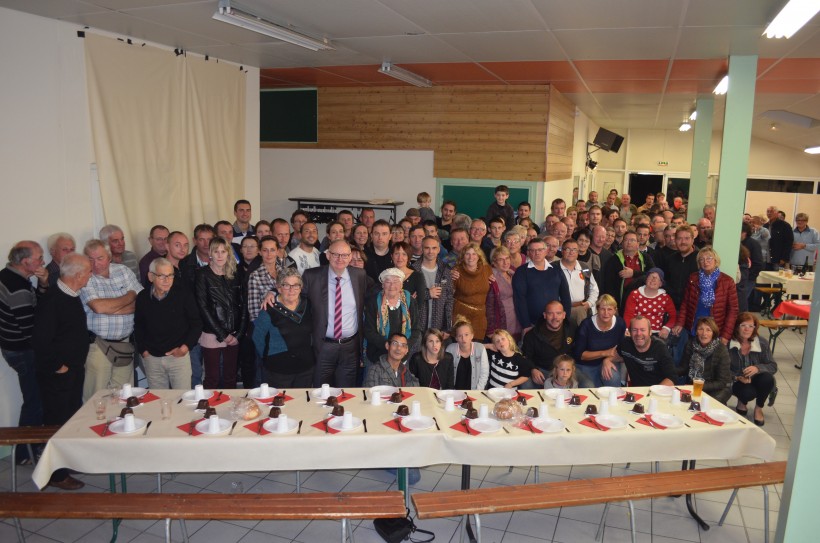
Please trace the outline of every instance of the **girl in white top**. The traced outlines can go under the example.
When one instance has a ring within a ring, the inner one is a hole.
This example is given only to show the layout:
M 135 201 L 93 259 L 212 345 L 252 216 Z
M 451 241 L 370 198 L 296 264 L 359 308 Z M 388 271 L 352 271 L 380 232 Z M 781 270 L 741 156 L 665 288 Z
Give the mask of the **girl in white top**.
M 567 389 L 578 388 L 579 384 L 576 375 L 576 368 L 574 359 L 570 356 L 565 354 L 557 356 L 554 360 L 552 373 L 550 377 L 544 381 L 544 389 Z
M 447 346 L 446 352 L 451 354 L 454 362 L 455 384 L 454 388 L 460 390 L 484 390 L 489 374 L 489 363 L 485 347 L 481 344 L 473 341 L 474 335 L 472 324 L 462 317 L 457 316 L 455 324 L 452 330 L 452 336 L 456 341 Z M 469 365 L 460 365 L 461 362 L 469 359 Z

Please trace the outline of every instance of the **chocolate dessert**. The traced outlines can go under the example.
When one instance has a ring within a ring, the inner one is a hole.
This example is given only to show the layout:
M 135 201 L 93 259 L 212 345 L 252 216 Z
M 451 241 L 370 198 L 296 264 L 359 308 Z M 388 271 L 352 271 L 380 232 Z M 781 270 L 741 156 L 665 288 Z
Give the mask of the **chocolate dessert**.
M 643 404 L 639 403 L 637 403 L 632 407 L 632 412 L 638 414 L 643 414 L 645 411 Z
M 340 417 L 344 415 L 344 407 L 338 404 L 333 407 L 331 413 L 333 416 Z
M 700 402 L 694 401 L 692 401 L 689 407 L 689 411 L 701 412 L 701 407 Z
M 330 406 L 334 406 L 338 405 L 338 398 L 335 396 L 329 396 L 326 401 L 325 405 Z
M 285 400 L 284 396 L 280 395 L 278 395 L 273 398 L 272 406 L 284 406 L 285 404 Z
M 462 401 L 461 406 L 462 409 L 468 410 L 473 408 L 473 403 L 470 399 L 466 399 Z
M 634 403 L 636 401 L 635 394 L 630 392 L 627 392 L 624 399 L 624 402 L 630 403 Z
M 570 400 L 569 405 L 578 406 L 580 406 L 582 402 L 580 396 L 573 394 L 573 395 Z
M 269 418 L 270 418 L 274 419 L 279 417 L 281 413 L 281 408 L 279 407 L 272 407 L 269 413 Z
M 598 410 L 596 405 L 591 404 L 586 407 L 585 414 L 588 415 L 596 415 L 598 414 Z
M 135 396 L 131 396 L 127 398 L 126 402 L 126 406 L 129 407 L 135 407 L 139 405 L 140 403 L 139 399 Z
M 399 405 L 396 409 L 396 414 L 397 414 L 401 416 L 408 416 L 410 413 L 408 406 L 404 405 Z
M 521 395 L 519 395 L 516 399 L 518 402 L 519 403 L 526 406 L 527 404 L 527 400 L 525 396 Z
M 686 402 L 690 402 L 692 401 L 692 397 L 690 392 L 686 391 L 681 391 L 680 394 L 680 401 L 685 403 Z
M 468 419 L 477 419 L 478 417 L 478 412 L 475 408 L 471 408 L 466 411 L 465 417 Z
M 539 417 L 539 413 L 537 408 L 533 407 L 529 407 L 526 412 L 526 416 L 530 418 L 537 418 Z
M 208 418 L 213 415 L 217 415 L 216 409 L 212 407 L 208 407 L 205 411 L 203 415 L 204 418 Z
M 401 392 L 396 392 L 392 394 L 390 398 L 390 402 L 395 403 L 400 403 L 402 400 L 402 396 Z
M 203 399 L 198 401 L 196 409 L 205 410 L 209 407 L 209 403 L 207 399 Z
M 124 418 L 126 414 L 133 414 L 133 409 L 129 407 L 124 407 L 121 411 L 119 416 L 121 417 L 119 418 Z

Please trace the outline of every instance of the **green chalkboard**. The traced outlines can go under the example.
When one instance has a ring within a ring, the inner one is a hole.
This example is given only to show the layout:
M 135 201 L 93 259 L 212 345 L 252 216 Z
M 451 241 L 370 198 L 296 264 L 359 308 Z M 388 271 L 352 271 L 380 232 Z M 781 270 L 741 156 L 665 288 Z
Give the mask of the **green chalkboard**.
M 443 185 L 443 201 L 452 200 L 457 203 L 457 212 L 466 214 L 474 218 L 483 217 L 486 212 L 489 205 L 495 201 L 494 192 L 494 186 L 486 186 L 484 187 L 476 186 Z M 516 210 L 519 203 L 529 200 L 530 189 L 511 187 L 508 203 Z
M 273 90 L 268 89 L 260 91 L 260 142 L 304 142 L 313 143 L 317 142 L 317 89 L 291 89 Z

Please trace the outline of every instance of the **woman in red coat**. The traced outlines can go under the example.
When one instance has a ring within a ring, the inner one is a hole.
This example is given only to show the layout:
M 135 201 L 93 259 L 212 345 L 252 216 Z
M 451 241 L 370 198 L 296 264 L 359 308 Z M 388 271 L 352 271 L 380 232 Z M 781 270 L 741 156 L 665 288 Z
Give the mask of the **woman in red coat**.
M 718 327 L 720 338 L 724 345 L 728 343 L 733 335 L 735 322 L 739 312 L 736 286 L 734 280 L 725 273 L 720 272 L 720 258 L 711 247 L 705 247 L 698 252 L 697 260 L 699 269 L 696 273 L 691 273 L 673 332 L 678 335 L 682 329 L 687 330 L 691 336 L 695 336 L 694 323 L 701 317 L 712 317 Z

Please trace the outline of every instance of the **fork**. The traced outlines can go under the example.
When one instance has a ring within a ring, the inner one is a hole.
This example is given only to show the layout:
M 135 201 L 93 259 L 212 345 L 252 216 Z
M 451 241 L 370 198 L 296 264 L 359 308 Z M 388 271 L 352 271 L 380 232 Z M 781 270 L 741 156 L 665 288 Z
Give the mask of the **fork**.
M 471 432 L 471 430 L 468 423 L 466 419 L 463 419 L 461 423 L 464 427 L 467 434 L 469 435 L 473 435 Z
M 604 427 L 599 424 L 596 420 L 595 417 L 590 415 L 586 418 L 589 420 L 594 424 L 596 428 L 602 431 L 604 430 Z

